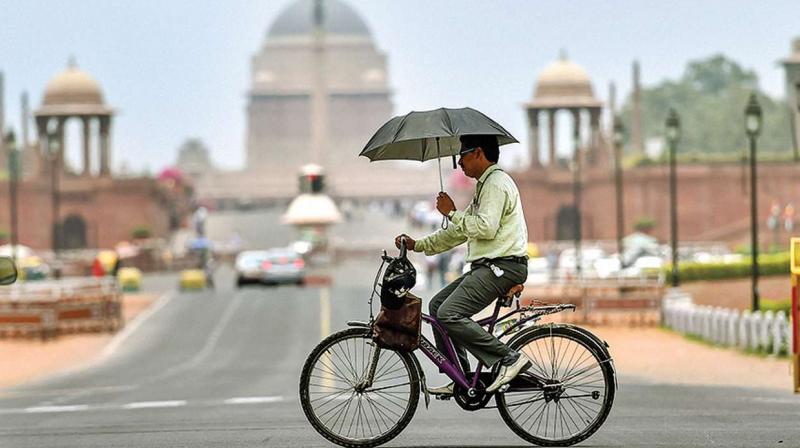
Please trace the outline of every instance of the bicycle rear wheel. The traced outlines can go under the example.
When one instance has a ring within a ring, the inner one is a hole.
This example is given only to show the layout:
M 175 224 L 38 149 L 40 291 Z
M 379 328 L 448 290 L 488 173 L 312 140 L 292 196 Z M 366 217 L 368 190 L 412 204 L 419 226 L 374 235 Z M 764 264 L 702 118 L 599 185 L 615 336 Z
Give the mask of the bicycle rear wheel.
M 300 399 L 304 413 L 314 429 L 331 442 L 347 447 L 373 447 L 387 442 L 400 434 L 412 419 L 419 400 L 419 377 L 414 363 L 409 354 L 381 349 L 379 356 L 372 385 L 362 391 L 359 384 L 365 379 L 376 347 L 370 337 L 370 329 L 354 328 L 335 333 L 324 340 L 309 355 L 303 368 L 300 383 Z
M 568 446 L 581 442 L 593 434 L 603 424 L 609 413 L 615 396 L 615 382 L 612 361 L 591 338 L 579 331 L 569 327 L 548 326 L 538 328 L 522 336 L 512 344 L 512 348 L 528 356 L 532 362 L 532 367 L 521 376 L 532 375 L 544 381 L 546 387 L 512 388 L 496 397 L 499 412 L 507 425 L 518 435 L 527 441 L 542 446 Z

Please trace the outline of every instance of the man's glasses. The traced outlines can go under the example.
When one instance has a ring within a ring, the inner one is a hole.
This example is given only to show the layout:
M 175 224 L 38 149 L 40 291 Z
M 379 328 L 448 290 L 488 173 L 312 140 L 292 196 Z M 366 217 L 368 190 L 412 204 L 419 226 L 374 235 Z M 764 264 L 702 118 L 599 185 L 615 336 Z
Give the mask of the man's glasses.
M 459 153 L 460 157 L 458 161 L 458 165 L 463 167 L 463 158 L 465 155 L 475 151 L 480 148 L 478 147 L 474 147 L 472 148 L 466 149 L 462 149 Z

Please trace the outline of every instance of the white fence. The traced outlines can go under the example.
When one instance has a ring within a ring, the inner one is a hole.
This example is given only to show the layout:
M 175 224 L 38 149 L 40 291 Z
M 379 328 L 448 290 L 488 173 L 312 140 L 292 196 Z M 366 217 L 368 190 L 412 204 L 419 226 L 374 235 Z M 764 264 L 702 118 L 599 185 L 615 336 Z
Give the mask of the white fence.
M 790 345 L 790 322 L 783 310 L 776 313 L 772 311 L 760 312 L 741 311 L 717 307 L 695 305 L 689 295 L 672 293 L 665 297 L 662 307 L 662 323 L 667 327 L 686 335 L 690 335 L 721 346 L 737 347 L 743 350 L 756 351 L 775 355 L 788 354 Z

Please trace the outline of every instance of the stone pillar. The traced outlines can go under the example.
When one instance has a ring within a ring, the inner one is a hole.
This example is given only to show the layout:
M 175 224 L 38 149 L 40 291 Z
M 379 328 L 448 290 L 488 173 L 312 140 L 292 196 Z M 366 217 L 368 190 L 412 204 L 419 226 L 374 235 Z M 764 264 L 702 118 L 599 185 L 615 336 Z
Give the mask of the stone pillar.
M 598 147 L 599 134 L 600 122 L 601 108 L 594 108 L 590 110 L 590 147 L 592 152 L 597 151 Z
M 800 37 L 792 41 L 792 51 L 789 56 L 782 61 L 785 70 L 786 90 L 786 98 L 789 109 L 790 122 L 795 161 L 800 160 L 800 99 L 798 99 L 798 93 L 800 93 L 800 57 Z
M 29 131 L 28 127 L 30 114 L 29 111 L 28 95 L 26 91 L 21 94 L 21 119 L 20 123 L 22 139 L 22 144 L 21 148 L 24 150 L 27 150 L 29 143 Z
M 65 162 L 64 158 L 65 152 L 65 126 L 66 118 L 59 117 L 57 120 L 58 125 L 56 130 L 57 140 L 59 144 L 58 151 L 57 159 L 58 163 L 58 168 L 62 174 L 64 172 Z
M 573 129 L 573 135 L 576 145 L 579 145 L 581 136 L 581 108 L 569 109 L 573 116 L 573 120 L 574 124 Z
M 582 144 L 581 139 L 581 109 L 577 108 L 575 109 L 570 109 L 573 116 L 573 139 L 574 157 L 577 162 L 581 163 L 582 154 L 581 153 L 581 148 Z
M 644 153 L 643 142 L 643 123 L 642 119 L 641 98 L 640 71 L 640 67 L 638 61 L 634 61 L 633 66 L 633 83 L 632 108 L 630 130 L 630 140 L 632 149 L 634 153 L 640 155 Z
M 6 134 L 5 125 L 4 83 L 4 76 L 3 72 L 0 72 L 0 157 L 4 157 L 2 161 L 0 161 L 0 165 L 5 166 L 7 159 L 5 152 L 5 138 Z
M 555 120 L 557 109 L 548 109 L 548 135 L 549 140 L 548 144 L 549 158 L 549 163 L 551 167 L 556 167 L 556 120 Z
M 39 170 L 39 174 L 41 177 L 45 177 L 49 171 L 49 152 L 47 136 L 47 125 L 49 121 L 47 117 L 40 117 L 36 116 L 36 123 L 38 138 L 38 148 L 36 152 L 36 157 Z
M 91 151 L 90 153 L 91 145 L 91 117 L 82 117 L 83 127 L 83 170 L 82 175 L 85 177 L 91 177 Z
M 529 127 L 529 152 L 531 159 L 530 167 L 532 168 L 541 166 L 539 147 L 539 109 L 528 109 Z
M 106 176 L 110 175 L 110 136 L 111 116 L 100 117 L 100 176 Z

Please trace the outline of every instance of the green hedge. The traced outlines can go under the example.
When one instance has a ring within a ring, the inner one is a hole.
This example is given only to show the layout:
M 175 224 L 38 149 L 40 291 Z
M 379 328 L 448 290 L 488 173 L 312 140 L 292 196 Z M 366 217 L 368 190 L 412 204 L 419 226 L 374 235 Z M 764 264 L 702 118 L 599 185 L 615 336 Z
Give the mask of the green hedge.
M 712 263 L 680 262 L 679 267 L 680 282 L 689 282 L 693 281 L 744 278 L 752 276 L 752 264 L 749 257 L 740 262 L 730 263 Z M 760 276 L 788 275 L 790 271 L 790 255 L 788 251 L 779 253 L 759 255 L 759 272 Z M 667 281 L 671 281 L 671 265 L 666 265 L 663 270 Z
M 791 316 L 791 299 L 781 300 L 776 300 L 766 299 L 762 298 L 759 303 L 760 307 L 760 311 L 764 312 L 770 310 L 774 312 L 783 311 L 787 316 Z

